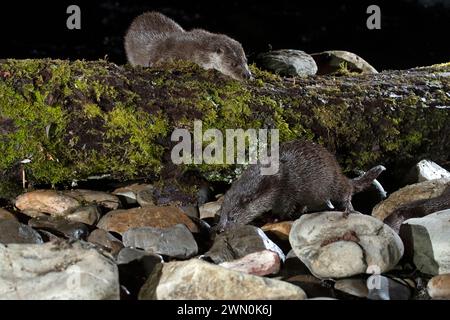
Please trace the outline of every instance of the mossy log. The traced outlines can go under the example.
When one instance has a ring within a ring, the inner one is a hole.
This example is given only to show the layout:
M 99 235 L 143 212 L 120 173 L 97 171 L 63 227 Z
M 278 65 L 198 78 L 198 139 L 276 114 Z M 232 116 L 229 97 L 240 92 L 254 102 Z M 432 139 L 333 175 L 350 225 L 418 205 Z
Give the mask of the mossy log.
M 202 119 L 204 131 L 209 128 L 279 128 L 282 141 L 302 138 L 317 141 L 336 154 L 344 169 L 367 169 L 376 164 L 383 164 L 390 170 L 402 169 L 424 157 L 448 166 L 450 151 L 450 63 L 408 70 L 388 71 L 373 75 L 315 76 L 288 79 L 251 67 L 255 80 L 242 83 L 233 80 L 213 70 L 205 71 L 194 65 L 179 63 L 152 68 L 137 68 L 116 65 L 106 61 L 66 61 L 45 59 L 41 60 L 0 60 L 0 180 L 4 184 L 0 189 L 0 198 L 4 194 L 6 181 L 20 184 L 23 169 L 30 183 L 62 184 L 96 175 L 108 174 L 115 179 L 123 180 L 162 175 L 170 164 L 171 134 L 174 128 L 192 128 L 194 119 Z M 230 167 L 204 164 L 196 167 L 209 178 L 226 178 Z M 30 163 L 20 163 L 28 158 Z

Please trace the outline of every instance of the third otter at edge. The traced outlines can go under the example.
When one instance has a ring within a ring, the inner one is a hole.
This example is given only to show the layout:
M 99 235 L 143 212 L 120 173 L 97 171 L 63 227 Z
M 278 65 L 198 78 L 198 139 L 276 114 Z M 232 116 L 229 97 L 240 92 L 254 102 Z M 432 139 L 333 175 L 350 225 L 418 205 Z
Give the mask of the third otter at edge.
M 181 60 L 193 62 L 205 69 L 215 69 L 227 75 L 239 80 L 248 79 L 252 76 L 247 64 L 247 59 L 241 44 L 237 41 L 225 35 L 212 33 L 201 29 L 194 29 L 190 31 L 186 31 L 173 20 L 157 12 L 146 12 L 135 18 L 131 24 L 125 36 L 125 49 L 128 61 L 132 65 L 151 66 L 158 63 L 175 60 Z
M 250 165 L 234 183 L 225 195 L 223 204 L 220 210 L 220 221 L 212 230 L 221 232 L 233 226 L 248 224 L 256 218 L 267 212 L 271 212 L 276 216 L 286 217 L 295 212 L 305 212 L 307 209 L 331 204 L 344 211 L 344 217 L 354 211 L 351 201 L 353 195 L 369 187 L 386 167 L 380 165 L 373 168 L 358 178 L 350 179 L 344 175 L 335 157 L 325 148 L 317 144 L 306 141 L 291 141 L 280 146 L 279 163 L 279 170 L 277 174 L 271 175 L 260 175 L 260 164 Z

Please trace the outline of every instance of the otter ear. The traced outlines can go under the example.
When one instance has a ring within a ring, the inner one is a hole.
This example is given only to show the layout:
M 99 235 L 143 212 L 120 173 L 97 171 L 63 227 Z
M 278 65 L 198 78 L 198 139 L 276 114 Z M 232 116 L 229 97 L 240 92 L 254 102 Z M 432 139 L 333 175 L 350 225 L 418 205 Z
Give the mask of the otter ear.
M 216 53 L 219 54 L 223 54 L 224 53 L 224 49 L 221 47 L 217 47 L 216 49 Z

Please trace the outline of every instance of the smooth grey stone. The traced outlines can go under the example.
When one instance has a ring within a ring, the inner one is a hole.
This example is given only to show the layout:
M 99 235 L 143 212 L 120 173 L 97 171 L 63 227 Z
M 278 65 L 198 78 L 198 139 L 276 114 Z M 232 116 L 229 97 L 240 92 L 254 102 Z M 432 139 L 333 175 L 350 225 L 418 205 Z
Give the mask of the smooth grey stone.
M 163 229 L 148 227 L 134 228 L 130 229 L 123 234 L 123 242 L 125 246 L 130 247 L 141 248 L 149 252 L 157 253 L 171 257 L 181 259 L 187 259 L 197 254 L 198 250 L 197 244 L 192 234 L 186 226 L 182 224 L 178 224 L 171 228 Z
M 280 257 L 281 261 L 285 262 L 285 256 L 282 250 L 273 242 L 269 239 L 261 229 L 250 225 L 246 225 L 240 226 L 228 230 L 218 235 L 217 236 L 212 247 L 203 257 L 208 258 L 218 264 L 223 262 L 230 261 L 241 258 L 251 253 L 267 250 L 271 250 L 277 253 Z
M 277 50 L 259 54 L 257 60 L 261 67 L 284 76 L 302 76 L 315 75 L 318 69 L 315 61 L 310 55 L 300 50 L 285 49 L 281 50 Z
M 42 244 L 43 240 L 39 233 L 28 226 L 20 223 L 14 220 L 0 220 L 0 243 L 5 244 Z
M 86 239 L 89 233 L 89 229 L 84 223 L 78 222 L 70 221 L 64 218 L 57 218 L 49 216 L 43 216 L 28 220 L 28 225 L 36 229 L 41 229 L 56 233 L 56 235 L 62 235 L 68 238 L 78 240 L 82 239 Z

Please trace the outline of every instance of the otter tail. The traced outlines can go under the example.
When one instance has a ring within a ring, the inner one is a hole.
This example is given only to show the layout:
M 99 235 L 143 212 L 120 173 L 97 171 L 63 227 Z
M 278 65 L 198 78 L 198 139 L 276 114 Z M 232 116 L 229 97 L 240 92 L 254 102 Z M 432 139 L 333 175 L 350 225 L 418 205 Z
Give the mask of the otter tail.
M 368 171 L 359 177 L 355 178 L 351 180 L 353 185 L 354 190 L 354 194 L 362 191 L 369 187 L 373 182 L 382 172 L 386 170 L 385 166 L 379 165 L 377 166 L 372 168 Z

